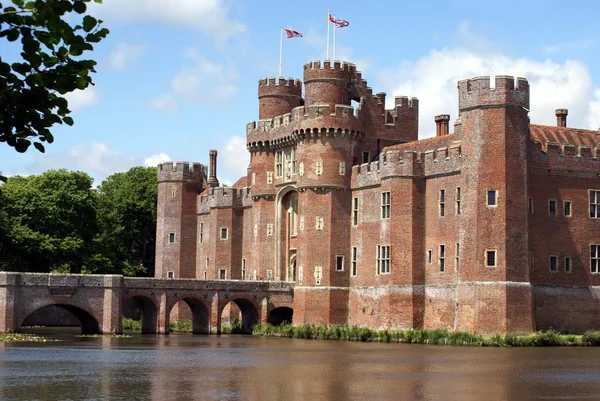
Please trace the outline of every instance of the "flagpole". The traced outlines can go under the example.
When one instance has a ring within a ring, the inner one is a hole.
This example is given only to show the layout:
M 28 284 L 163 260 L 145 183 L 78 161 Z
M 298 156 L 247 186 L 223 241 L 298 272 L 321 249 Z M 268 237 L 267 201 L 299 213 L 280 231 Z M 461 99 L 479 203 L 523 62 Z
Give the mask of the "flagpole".
M 336 54 L 336 32 L 337 28 L 335 25 L 333 28 L 333 60 L 335 60 Z
M 279 72 L 278 77 L 281 77 L 282 75 L 282 53 L 283 35 L 283 27 L 281 27 L 280 32 L 280 46 L 279 65 Z
M 327 39 L 326 56 L 326 60 L 329 60 L 329 46 L 330 28 L 330 8 L 328 7 L 327 26 Z

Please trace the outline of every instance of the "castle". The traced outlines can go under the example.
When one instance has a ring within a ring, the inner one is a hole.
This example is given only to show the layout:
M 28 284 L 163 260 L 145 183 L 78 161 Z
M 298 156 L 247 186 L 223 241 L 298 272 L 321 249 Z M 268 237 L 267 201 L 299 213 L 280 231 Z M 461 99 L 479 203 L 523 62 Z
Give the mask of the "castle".
M 556 110 L 557 126 L 532 125 L 529 121 L 529 85 L 526 79 L 506 76 L 478 77 L 458 82 L 459 110 L 453 133 L 449 133 L 450 115 L 435 116 L 436 137 L 418 140 L 418 99 L 396 96 L 393 109 L 385 109 L 385 93 L 374 93 L 353 64 L 317 60 L 304 66 L 304 80 L 265 79 L 258 82 L 259 120 L 246 125 L 247 147 L 251 157 L 248 173 L 231 187 L 219 187 L 216 151 L 210 151 L 210 169 L 198 163 L 165 163 L 158 166 L 158 193 L 156 277 L 219 280 L 278 280 L 295 282 L 293 324 L 347 324 L 378 328 L 443 328 L 481 333 L 524 332 L 549 328 L 579 332 L 600 327 L 600 169 L 598 132 L 567 128 L 567 109 Z

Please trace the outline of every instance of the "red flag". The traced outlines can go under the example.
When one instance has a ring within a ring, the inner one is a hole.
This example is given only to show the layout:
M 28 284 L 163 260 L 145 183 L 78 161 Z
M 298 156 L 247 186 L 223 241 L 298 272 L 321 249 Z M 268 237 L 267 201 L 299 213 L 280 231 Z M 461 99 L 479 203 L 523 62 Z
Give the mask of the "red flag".
M 299 37 L 303 37 L 303 36 L 300 32 L 293 30 L 283 28 L 286 34 L 286 37 L 289 38 Z
M 333 17 L 330 13 L 329 15 L 329 21 L 335 25 L 335 27 L 340 28 L 347 27 L 349 24 L 349 22 L 345 20 L 341 19 L 336 19 L 334 15 Z

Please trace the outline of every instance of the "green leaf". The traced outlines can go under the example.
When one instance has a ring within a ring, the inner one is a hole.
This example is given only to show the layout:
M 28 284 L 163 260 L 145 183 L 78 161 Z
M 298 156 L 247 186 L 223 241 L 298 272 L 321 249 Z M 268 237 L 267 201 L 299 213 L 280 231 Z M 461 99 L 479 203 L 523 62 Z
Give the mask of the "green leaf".
M 24 3 L 24 0 L 12 0 L 13 4 L 18 5 L 16 6 L 22 7 Z
M 74 123 L 73 119 L 70 117 L 64 117 L 63 120 L 64 123 L 70 126 L 72 126 Z
M 79 0 L 74 2 L 73 5 L 73 9 L 76 13 L 81 14 L 85 13 L 87 9 L 87 8 L 86 4 L 82 1 Z
M 16 41 L 19 37 L 20 33 L 18 29 L 17 28 L 13 28 L 13 29 L 7 31 L 7 32 L 6 36 L 8 41 L 12 42 Z
M 42 144 L 38 142 L 34 142 L 34 147 L 39 151 L 42 153 L 45 153 L 45 149 L 43 145 Z
M 83 18 L 83 28 L 85 32 L 89 32 L 92 31 L 97 24 L 97 20 L 94 17 L 87 15 Z
M 16 148 L 17 152 L 22 153 L 26 152 L 28 148 L 31 144 L 30 140 L 20 139 L 16 142 L 15 146 L 15 150 Z
M 35 9 L 35 2 L 31 1 L 32 2 L 28 2 L 25 6 L 26 9 L 31 10 Z

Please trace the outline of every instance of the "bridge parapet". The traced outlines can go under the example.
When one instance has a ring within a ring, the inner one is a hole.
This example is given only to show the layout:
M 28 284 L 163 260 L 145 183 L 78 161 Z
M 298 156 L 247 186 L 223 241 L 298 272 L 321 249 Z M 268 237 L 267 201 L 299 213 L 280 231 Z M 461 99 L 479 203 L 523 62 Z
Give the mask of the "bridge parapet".
M 294 288 L 294 282 L 264 281 L 232 280 L 210 280 L 188 279 L 181 279 L 173 280 L 169 279 L 137 278 L 128 277 L 124 279 L 124 287 L 130 289 L 149 289 L 153 288 L 158 289 L 165 290 L 196 290 L 221 292 L 226 291 L 253 292 L 291 292 Z

